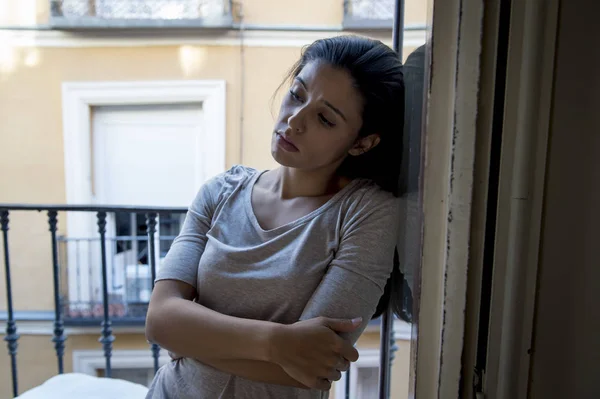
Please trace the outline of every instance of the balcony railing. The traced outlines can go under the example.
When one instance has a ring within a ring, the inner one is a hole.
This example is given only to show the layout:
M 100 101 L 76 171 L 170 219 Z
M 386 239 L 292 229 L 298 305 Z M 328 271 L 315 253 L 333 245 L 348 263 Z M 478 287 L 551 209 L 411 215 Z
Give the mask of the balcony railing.
M 396 0 L 344 0 L 344 17 L 343 24 L 345 29 L 392 29 L 394 21 L 394 13 Z
M 124 29 L 147 28 L 227 28 L 232 26 L 231 0 L 50 0 L 50 25 L 58 29 L 92 29 L 119 28 Z
M 148 252 L 147 238 L 138 236 L 106 236 L 109 316 L 119 319 L 120 324 L 143 325 L 147 311 L 151 290 L 151 274 L 148 262 Z M 97 260 L 90 257 L 94 253 L 99 254 L 101 243 L 99 237 L 76 237 L 58 236 L 60 276 L 69 276 L 60 282 L 62 312 L 66 325 L 97 325 L 103 316 L 100 268 Z M 159 235 L 155 240 L 157 249 L 169 247 L 176 236 Z M 160 260 L 167 252 L 158 250 L 156 256 Z
M 54 324 L 52 341 L 56 352 L 59 375 L 64 372 L 63 361 L 66 337 L 65 324 L 99 326 L 100 340 L 106 361 L 105 376 L 111 378 L 111 357 L 114 338 L 112 324 L 144 324 L 147 307 L 160 259 L 172 244 L 173 236 L 160 236 L 159 231 L 161 217 L 167 219 L 186 212 L 186 208 L 175 208 L 27 205 L 0 204 L 0 226 L 2 231 L 7 301 L 5 339 L 11 361 L 13 396 L 18 396 L 17 349 L 19 338 L 13 303 L 13 288 L 9 239 L 10 216 L 17 212 L 45 212 L 48 217 L 48 239 L 51 244 L 52 287 L 54 306 Z M 93 237 L 71 237 L 58 235 L 58 213 L 94 215 L 97 235 Z M 381 372 L 380 386 L 389 386 L 389 376 L 395 345 L 391 312 L 387 311 L 381 319 L 371 321 L 380 324 L 382 342 L 380 368 Z M 116 214 L 145 215 L 145 237 L 135 236 L 107 236 L 107 226 Z M 154 360 L 154 371 L 158 370 L 160 349 L 159 345 L 153 344 L 149 348 Z M 346 378 L 346 392 L 349 393 L 350 378 Z

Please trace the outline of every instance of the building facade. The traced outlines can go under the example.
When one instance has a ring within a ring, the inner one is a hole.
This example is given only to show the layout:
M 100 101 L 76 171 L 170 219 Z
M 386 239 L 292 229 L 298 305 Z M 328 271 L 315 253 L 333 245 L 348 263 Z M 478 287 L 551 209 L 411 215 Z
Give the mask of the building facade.
M 158 216 L 155 252 L 159 264 L 181 222 L 181 209 L 187 206 L 201 182 L 237 163 L 263 169 L 274 167 L 269 146 L 274 115 L 278 111 L 278 88 L 303 47 L 321 37 L 352 33 L 375 37 L 391 45 L 393 1 L 308 0 L 303 2 L 254 0 L 232 2 L 197 0 L 122 1 L 106 0 L 2 0 L 0 8 L 0 203 L 119 205 L 164 207 L 174 210 Z M 46 213 L 10 212 L 10 256 L 12 292 L 18 331 L 19 393 L 38 385 L 57 373 L 57 358 L 52 339 L 55 310 L 52 245 Z M 150 291 L 149 253 L 145 215 L 122 212 L 108 212 L 106 223 L 110 312 L 113 325 L 113 377 L 145 383 L 153 376 L 153 358 L 143 333 L 143 315 Z M 104 359 L 100 336 L 101 307 L 100 246 L 94 214 L 57 212 L 57 257 L 60 268 L 61 311 L 65 321 L 64 372 L 79 372 L 102 376 Z M 362 356 L 350 385 L 357 399 L 376 389 L 379 357 L 379 329 L 375 322 L 357 343 Z M 399 320 L 395 325 L 395 355 L 392 371 L 392 398 L 403 398 L 407 396 L 410 358 L 410 327 Z M 406 0 L 403 58 L 425 42 L 426 4 L 418 0 Z M 0 352 L 0 397 L 11 396 L 10 358 L 7 351 Z M 5 326 L 7 304 L 5 284 L 0 284 L 0 323 Z M 343 388 L 338 383 L 331 397 L 342 397 Z M 163 350 L 159 361 L 168 361 Z

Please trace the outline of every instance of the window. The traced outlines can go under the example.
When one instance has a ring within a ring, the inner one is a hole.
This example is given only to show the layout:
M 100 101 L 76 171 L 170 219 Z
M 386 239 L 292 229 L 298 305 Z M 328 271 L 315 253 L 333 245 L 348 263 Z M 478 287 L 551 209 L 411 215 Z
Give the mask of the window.
M 111 368 L 111 378 L 119 379 L 138 384 L 146 386 L 150 385 L 154 377 L 154 370 L 150 367 L 145 367 L 141 368 Z M 104 377 L 104 369 L 97 369 L 97 377 Z
M 395 5 L 395 0 L 346 0 L 344 4 L 344 21 L 343 23 L 345 28 L 350 28 L 361 29 L 359 28 L 371 29 L 375 28 L 388 29 L 392 29 Z
M 207 81 L 180 81 L 110 82 L 86 82 L 64 83 L 65 158 L 74 163 L 66 166 L 67 203 L 82 203 L 107 205 L 136 204 L 178 210 L 174 212 L 160 211 L 155 237 L 155 258 L 157 268 L 180 229 L 185 216 L 183 212 L 203 182 L 225 170 L 225 83 L 219 80 Z M 152 282 L 149 264 L 145 213 L 127 212 L 108 213 L 106 227 L 107 281 L 111 315 L 137 323 L 144 321 Z M 68 236 L 61 238 L 60 260 L 65 276 L 62 280 L 64 315 L 71 323 L 101 317 L 103 313 L 102 299 L 101 254 L 96 215 L 79 213 L 69 215 L 66 221 Z M 155 139 L 143 141 L 144 146 L 127 144 L 125 140 L 142 142 L 141 135 L 151 135 Z M 188 149 L 183 155 L 182 151 L 165 150 L 166 146 Z M 120 166 L 121 159 L 127 161 L 127 168 Z M 152 105 L 140 104 L 140 97 Z M 119 151 L 126 151 L 116 162 Z M 112 154 L 116 157 L 104 157 L 99 154 Z M 93 175 L 93 184 L 85 178 Z M 169 194 L 163 198 L 158 198 L 164 192 Z
M 146 386 L 150 384 L 154 376 L 154 361 L 150 350 L 113 350 L 111 360 L 112 365 L 111 372 L 111 377 L 121 379 Z M 73 372 L 102 377 L 105 369 L 105 358 L 102 350 L 73 350 Z M 159 360 L 159 367 L 165 364 L 171 360 L 166 351 L 161 350 Z
M 223 0 L 51 0 L 51 22 L 56 28 L 91 27 L 155 27 L 191 25 L 198 26 L 198 21 L 202 21 L 199 26 L 223 26 L 231 24 L 229 1 Z

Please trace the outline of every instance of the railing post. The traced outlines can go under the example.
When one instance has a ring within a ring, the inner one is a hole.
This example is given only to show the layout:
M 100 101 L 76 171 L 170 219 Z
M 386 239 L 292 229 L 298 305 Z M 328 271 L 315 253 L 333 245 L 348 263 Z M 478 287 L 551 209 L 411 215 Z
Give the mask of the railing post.
M 4 339 L 7 343 L 8 350 L 11 358 L 11 366 L 13 393 L 13 397 L 17 397 L 18 393 L 18 379 L 16 358 L 18 345 L 19 336 L 14 318 L 12 296 L 12 290 L 10 266 L 10 260 L 8 243 L 9 217 L 9 211 L 3 209 L 0 213 L 0 219 L 1 229 L 3 233 L 4 262 L 5 264 L 5 278 L 7 301 L 7 311 L 6 334 Z
M 48 216 L 49 230 L 51 234 L 52 260 L 53 264 L 53 278 L 54 300 L 55 313 L 53 337 L 51 342 L 54 342 L 58 363 L 58 373 L 63 375 L 64 369 L 63 361 L 66 336 L 64 336 L 64 325 L 61 314 L 60 292 L 59 279 L 60 274 L 58 258 L 57 227 L 57 211 L 48 211 Z
M 381 325 L 380 366 L 379 391 L 379 399 L 389 399 L 390 395 L 391 360 L 391 352 L 390 348 L 392 343 L 393 337 L 392 331 L 393 327 L 393 319 L 394 317 L 392 307 L 388 306 L 382 317 Z
M 112 373 L 111 368 L 112 344 L 115 338 L 112 334 L 111 324 L 109 314 L 109 301 L 108 294 L 107 271 L 106 246 L 106 212 L 97 212 L 97 219 L 98 231 L 100 235 L 101 255 L 102 277 L 103 312 L 104 319 L 102 323 L 102 334 L 99 340 L 103 346 L 106 363 L 105 370 L 105 377 L 110 378 Z
M 351 374 L 351 367 L 347 370 L 346 374 L 345 387 L 345 399 L 351 399 L 350 393 L 351 381 L 350 382 Z
M 394 21 L 392 35 L 392 48 L 396 51 L 401 61 L 403 59 L 404 27 L 404 13 L 405 9 L 404 4 L 404 0 L 395 0 Z
M 154 284 L 156 277 L 156 269 L 155 246 L 155 238 L 157 219 L 157 213 L 150 212 L 146 214 L 147 220 L 146 218 L 148 241 L 148 254 L 149 264 L 151 272 L 151 279 L 152 289 L 154 289 Z M 159 366 L 160 346 L 154 343 L 151 343 L 151 348 L 152 354 L 154 361 L 154 368 L 155 374 L 158 370 Z

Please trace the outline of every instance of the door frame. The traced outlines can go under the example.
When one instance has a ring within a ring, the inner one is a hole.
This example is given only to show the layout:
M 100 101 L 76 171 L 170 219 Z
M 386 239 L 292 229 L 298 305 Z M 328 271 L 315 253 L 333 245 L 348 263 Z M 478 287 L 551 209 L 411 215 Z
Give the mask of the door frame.
M 205 132 L 211 132 L 202 136 L 206 150 L 202 155 L 202 181 L 225 170 L 226 118 L 226 86 L 224 80 L 177 80 L 172 81 L 74 82 L 63 82 L 62 89 L 63 127 L 66 199 L 68 204 L 92 204 L 92 171 L 91 164 L 92 107 L 97 106 L 142 105 L 158 104 L 162 105 L 196 103 L 202 103 Z
M 199 175 L 198 187 L 208 179 L 226 170 L 226 84 L 224 80 L 176 80 L 172 81 L 120 81 L 64 82 L 62 88 L 65 188 L 67 205 L 87 205 L 95 203 L 93 191 L 92 134 L 92 106 L 147 105 L 157 104 L 164 105 L 200 103 L 202 107 L 203 128 L 199 132 L 199 140 L 204 142 Z M 66 222 L 66 233 L 72 237 L 87 237 L 91 231 L 95 231 L 95 215 L 68 215 Z M 89 285 L 84 282 L 81 286 L 81 296 L 86 299 L 89 295 Z M 74 281 L 77 275 L 75 268 L 68 268 L 69 281 Z M 70 260 L 75 258 L 75 247 L 71 246 L 67 249 Z M 68 286 L 70 296 L 76 292 L 74 284 Z

